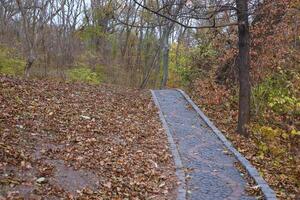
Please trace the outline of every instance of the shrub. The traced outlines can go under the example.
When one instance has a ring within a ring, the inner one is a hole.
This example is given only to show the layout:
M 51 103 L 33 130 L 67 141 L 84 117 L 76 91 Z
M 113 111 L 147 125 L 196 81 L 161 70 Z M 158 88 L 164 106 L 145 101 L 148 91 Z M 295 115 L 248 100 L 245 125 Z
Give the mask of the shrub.
M 171 46 L 170 53 L 170 66 L 169 64 L 170 75 L 169 82 L 177 82 L 181 85 L 187 85 L 193 80 L 202 76 L 205 76 L 210 69 L 211 69 L 215 59 L 216 55 L 216 51 L 212 47 L 211 43 L 207 42 L 208 43 L 203 43 L 199 42 L 197 46 L 193 48 L 189 48 L 181 44 L 180 44 L 178 48 L 176 42 Z
M 296 140 L 300 136 L 300 132 L 295 129 L 289 131 L 278 128 L 273 128 L 268 126 L 253 125 L 252 130 L 254 134 L 254 138 L 256 138 L 256 141 L 259 152 L 258 152 L 260 157 L 262 158 L 267 154 L 271 154 L 274 156 L 278 157 L 278 159 L 281 159 L 288 151 L 289 147 L 290 146 L 286 143 L 292 140 Z
M 280 74 L 276 74 L 273 76 L 268 78 L 257 86 L 253 88 L 252 95 L 252 103 L 255 110 L 255 114 L 259 115 L 263 113 L 268 108 L 276 113 L 281 114 L 288 114 L 299 115 L 300 112 L 299 107 L 300 102 L 298 98 L 296 98 L 296 90 L 293 85 L 292 81 L 294 78 L 292 74 L 282 73 Z
M 77 67 L 79 68 L 70 69 L 67 74 L 68 78 L 69 81 L 74 82 L 83 82 L 91 84 L 98 84 L 101 82 L 100 77 L 97 73 L 92 71 L 90 68 L 82 67 Z
M 191 68 L 189 65 L 189 60 L 186 47 L 185 48 L 182 44 L 177 47 L 178 44 L 173 44 L 171 47 L 169 57 L 170 55 L 169 70 L 169 80 L 168 85 L 174 87 L 178 87 L 178 86 L 187 84 L 189 81 L 189 77 Z

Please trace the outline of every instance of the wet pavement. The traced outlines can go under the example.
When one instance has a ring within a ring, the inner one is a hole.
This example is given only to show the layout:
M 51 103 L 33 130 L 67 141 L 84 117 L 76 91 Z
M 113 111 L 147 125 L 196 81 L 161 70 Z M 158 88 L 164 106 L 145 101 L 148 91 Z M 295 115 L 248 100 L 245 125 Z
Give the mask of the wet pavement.
M 244 200 L 257 199 L 254 197 L 248 196 L 245 191 L 247 183 L 243 176 L 234 165 L 237 161 L 235 157 L 231 155 L 224 145 L 214 133 L 211 128 L 207 126 L 205 122 L 189 104 L 179 91 L 175 90 L 158 90 L 154 92 L 157 98 L 163 114 L 177 147 L 183 165 L 186 173 L 187 199 L 196 200 L 204 200 L 235 199 Z

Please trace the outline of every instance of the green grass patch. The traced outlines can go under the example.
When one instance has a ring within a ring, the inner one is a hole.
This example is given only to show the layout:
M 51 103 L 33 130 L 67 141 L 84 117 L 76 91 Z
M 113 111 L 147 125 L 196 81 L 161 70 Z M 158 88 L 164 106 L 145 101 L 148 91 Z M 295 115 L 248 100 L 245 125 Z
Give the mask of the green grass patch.
M 68 69 L 67 76 L 68 81 L 73 82 L 82 82 L 90 84 L 100 84 L 101 80 L 101 75 L 100 77 L 99 73 L 93 71 L 89 68 L 85 67 L 77 67 L 69 70 Z
M 0 74 L 9 75 L 13 75 L 18 76 L 23 75 L 24 71 L 25 64 L 26 64 L 25 60 L 22 59 L 17 56 L 14 55 L 18 55 L 17 54 L 14 49 L 10 49 L 6 47 L 2 46 L 0 46 Z

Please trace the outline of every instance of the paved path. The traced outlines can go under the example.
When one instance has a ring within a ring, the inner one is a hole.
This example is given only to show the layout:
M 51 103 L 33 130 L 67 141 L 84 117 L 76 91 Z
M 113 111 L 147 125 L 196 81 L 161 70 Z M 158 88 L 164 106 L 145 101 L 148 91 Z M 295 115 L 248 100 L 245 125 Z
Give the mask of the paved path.
M 186 170 L 187 199 L 196 200 L 212 200 L 235 199 L 246 200 L 255 199 L 255 197 L 248 196 L 245 192 L 246 182 L 240 173 L 236 168 L 234 163 L 237 161 L 234 156 L 230 155 L 227 149 L 219 139 L 186 100 L 178 90 L 158 90 L 154 92 L 156 96 L 162 112 L 169 128 L 171 134 L 176 144 L 183 165 Z

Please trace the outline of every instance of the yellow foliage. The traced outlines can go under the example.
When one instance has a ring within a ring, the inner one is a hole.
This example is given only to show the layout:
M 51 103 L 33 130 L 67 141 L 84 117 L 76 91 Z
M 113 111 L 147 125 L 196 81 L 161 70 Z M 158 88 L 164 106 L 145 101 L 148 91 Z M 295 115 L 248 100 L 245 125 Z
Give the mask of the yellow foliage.
M 299 136 L 300 135 L 300 131 L 293 129 L 293 130 L 289 132 L 279 128 L 273 128 L 268 126 L 264 126 L 254 125 L 253 127 L 252 125 L 252 130 L 255 135 L 257 146 L 259 151 L 258 152 L 260 158 L 263 159 L 266 154 L 271 154 L 277 158 L 279 159 L 283 156 L 284 156 L 287 151 L 288 153 L 289 146 L 282 143 L 283 140 L 287 141 L 294 138 L 295 136 Z
M 300 131 L 298 131 L 294 129 L 291 131 L 291 135 L 296 135 L 300 136 Z
M 266 126 L 262 126 L 257 129 L 259 135 L 260 134 L 264 139 L 268 140 L 271 140 L 281 135 L 281 130 L 279 129 L 274 129 L 270 127 Z

